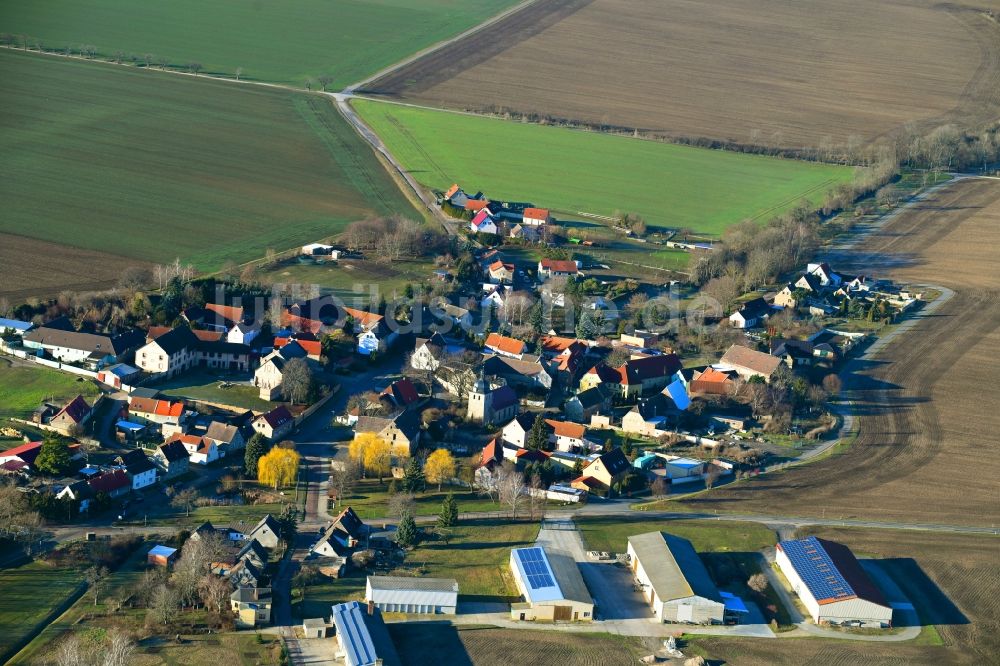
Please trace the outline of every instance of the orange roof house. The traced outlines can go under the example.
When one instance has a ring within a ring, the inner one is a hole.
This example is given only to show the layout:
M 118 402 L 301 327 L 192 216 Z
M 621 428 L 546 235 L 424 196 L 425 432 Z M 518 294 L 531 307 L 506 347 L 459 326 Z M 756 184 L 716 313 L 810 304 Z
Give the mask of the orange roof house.
M 572 422 L 546 419 L 545 423 L 550 426 L 557 437 L 563 437 L 573 439 L 583 439 L 588 431 L 584 425 Z
M 490 333 L 485 342 L 484 346 L 499 354 L 520 358 L 524 353 L 526 346 L 525 342 L 517 339 L 504 336 L 497 333 Z
M 206 303 L 204 307 L 207 310 L 215 313 L 227 320 L 237 323 L 242 321 L 245 313 L 243 307 L 228 306 L 220 304 Z
M 480 199 L 468 199 L 465 204 L 463 209 L 474 212 L 478 212 L 486 207 L 490 204 L 490 200 Z
M 170 418 L 180 417 L 183 413 L 184 409 L 184 403 L 179 401 L 161 400 L 149 398 L 137 397 L 132 397 L 128 409 L 131 414 L 138 414 Z
M 451 186 L 444 194 L 444 199 L 448 200 L 457 193 L 461 189 L 457 183 Z

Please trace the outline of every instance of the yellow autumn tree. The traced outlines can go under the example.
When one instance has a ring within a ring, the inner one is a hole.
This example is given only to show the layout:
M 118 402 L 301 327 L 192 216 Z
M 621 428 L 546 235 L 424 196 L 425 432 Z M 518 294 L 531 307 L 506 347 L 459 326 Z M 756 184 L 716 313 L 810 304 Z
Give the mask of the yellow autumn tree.
M 290 485 L 295 482 L 300 456 L 294 449 L 276 447 L 260 458 L 258 462 L 258 481 L 264 485 L 273 486 L 276 490 L 280 487 Z
M 364 460 L 363 462 L 366 473 L 378 476 L 380 484 L 384 476 L 390 471 L 391 457 L 391 448 L 389 444 L 378 437 L 374 437 L 372 441 L 364 448 Z
M 437 484 L 439 492 L 443 483 L 455 477 L 456 473 L 456 463 L 451 453 L 445 449 L 438 449 L 429 455 L 425 463 L 424 468 L 425 477 L 428 482 Z

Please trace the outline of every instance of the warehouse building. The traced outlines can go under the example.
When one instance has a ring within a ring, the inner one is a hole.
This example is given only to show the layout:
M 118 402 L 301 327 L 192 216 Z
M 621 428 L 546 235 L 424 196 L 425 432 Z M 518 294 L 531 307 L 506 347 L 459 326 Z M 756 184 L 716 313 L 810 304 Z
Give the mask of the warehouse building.
M 730 619 L 736 619 L 744 607 L 738 598 L 723 599 L 691 543 L 685 539 L 661 532 L 651 532 L 628 537 L 627 549 L 631 569 L 644 598 L 650 604 L 656 618 L 661 622 L 716 624 L 725 622 L 727 618 L 727 605 L 730 605 Z
M 510 567 L 519 590 L 526 602 L 511 604 L 511 617 L 516 620 L 567 621 L 593 621 L 594 602 L 588 591 L 575 561 L 569 554 L 555 551 L 547 551 L 539 547 L 512 549 L 510 559 Z
M 382 576 L 367 576 L 365 601 L 373 604 L 383 612 L 393 612 L 427 614 L 455 614 L 459 589 L 457 581 L 453 579 Z
M 878 628 L 891 626 L 892 609 L 881 592 L 861 566 L 849 548 L 841 544 L 813 537 L 803 539 L 782 541 L 776 546 L 776 563 L 817 624 L 824 623 Z
M 379 610 L 370 604 L 365 608 L 355 601 L 334 605 L 331 610 L 331 622 L 335 629 L 336 645 L 332 662 L 346 666 L 401 666 L 400 660 L 383 621 Z

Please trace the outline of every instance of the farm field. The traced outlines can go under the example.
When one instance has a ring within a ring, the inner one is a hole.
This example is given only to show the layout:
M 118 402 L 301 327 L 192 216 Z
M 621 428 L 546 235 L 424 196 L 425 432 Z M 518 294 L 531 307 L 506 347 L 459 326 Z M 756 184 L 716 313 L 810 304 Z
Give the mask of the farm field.
M 85 378 L 41 366 L 13 365 L 6 359 L 0 359 L 0 419 L 13 418 L 30 418 L 32 413 L 44 399 L 61 404 L 74 398 L 78 394 L 83 395 L 92 404 L 99 391 L 94 382 Z
M 373 82 L 365 92 L 417 103 L 473 111 L 504 112 L 618 128 L 671 137 L 704 138 L 768 146 L 821 147 L 864 142 L 911 124 L 923 129 L 947 122 L 976 126 L 994 120 L 1000 103 L 1000 27 L 981 10 L 998 3 L 937 3 L 932 0 L 869 2 L 865 0 L 786 2 L 779 0 L 725 0 L 709 3 L 686 0 L 545 0 L 503 19 L 492 30 L 511 37 L 487 43 L 468 37 Z
M 6 661 L 10 656 L 9 650 L 32 634 L 38 624 L 43 622 L 52 611 L 71 595 L 83 578 L 81 572 L 68 568 L 57 568 L 41 562 L 33 562 L 0 571 L 0 587 L 4 592 L 0 601 L 0 631 L 3 639 L 0 643 L 0 660 Z
M 882 644 L 868 642 L 786 639 L 764 642 L 741 639 L 712 639 L 692 638 L 699 654 L 737 664 L 828 664 L 843 665 L 861 663 L 883 665 L 906 664 L 992 664 L 999 649 L 997 600 L 1000 596 L 1000 561 L 997 557 L 996 537 L 876 529 L 810 528 L 799 535 L 812 534 L 847 544 L 859 555 L 881 558 L 883 569 L 887 570 L 922 615 L 922 622 L 934 625 L 943 645 L 930 644 L 926 642 Z
M 364 308 L 371 302 L 371 285 L 377 285 L 378 290 L 375 302 L 381 294 L 389 301 L 396 297 L 401 297 L 407 284 L 412 284 L 415 288 L 420 285 L 427 285 L 434 267 L 432 263 L 421 261 L 397 261 L 385 264 L 367 260 L 343 259 L 336 262 L 328 262 L 321 264 L 303 264 L 295 262 L 284 262 L 262 274 L 267 282 L 307 286 L 316 285 L 323 293 L 329 293 L 343 300 L 346 305 Z
M 505 666 L 524 663 L 547 664 L 572 664 L 576 666 L 626 666 L 636 663 L 639 656 L 647 654 L 639 638 L 606 634 L 557 632 L 553 631 L 523 631 L 483 626 L 453 626 L 443 623 L 408 622 L 388 624 L 389 631 L 404 666 L 435 666 L 442 663 L 442 656 L 447 655 L 449 665 L 466 666 Z
M 610 216 L 617 210 L 642 214 L 651 225 L 690 229 L 697 233 L 718 236 L 730 225 L 747 218 L 765 218 L 784 211 L 804 199 L 817 202 L 833 187 L 852 178 L 852 168 L 709 150 L 561 128 L 549 127 L 358 99 L 354 106 L 404 166 L 427 188 L 445 189 L 455 181 L 472 191 L 481 190 L 494 197 L 531 202 L 557 211 L 556 218 L 575 220 L 583 213 Z
M 846 381 L 847 397 L 856 403 L 858 432 L 855 443 L 839 454 L 806 466 L 729 485 L 685 502 L 690 508 L 770 512 L 835 517 L 984 525 L 1000 523 L 995 480 L 1000 471 L 993 434 L 1000 429 L 1000 405 L 997 392 L 988 389 L 999 368 L 995 352 L 1000 344 L 1000 274 L 996 270 L 995 248 L 1000 244 L 1000 183 L 988 180 L 965 180 L 942 189 L 874 231 L 856 251 L 844 251 L 829 257 L 831 264 L 849 273 L 856 270 L 918 284 L 944 285 L 956 293 L 929 317 L 922 319 Z
M 144 262 L 190 261 L 203 270 L 218 269 L 227 259 L 239 263 L 261 257 L 267 248 L 284 249 L 338 233 L 347 223 L 367 216 L 398 213 L 420 218 L 369 149 L 323 96 L 220 82 L 18 52 L 0 51 L 0 100 L 6 111 L 0 119 L 0 140 L 7 148 L 0 157 L 0 197 L 6 204 L 0 232 L 27 238 L 20 247 L 23 259 L 0 269 L 0 283 L 6 284 L 9 269 L 15 285 L 37 275 L 50 291 L 57 286 L 37 258 L 57 255 L 61 246 L 117 255 Z M 102 276 L 102 265 L 116 262 L 98 262 L 93 274 Z M 118 260 L 118 274 L 128 263 Z
M 239 0 L 148 2 L 135 3 L 122 0 L 42 0 L 8 0 L 0 8 L 0 32 L 29 36 L 31 46 L 39 39 L 46 49 L 78 48 L 83 44 L 92 45 L 102 57 L 113 57 L 119 50 L 126 56 L 152 54 L 154 65 L 162 58 L 173 68 L 186 68 L 191 61 L 201 63 L 206 73 L 232 76 L 242 67 L 242 78 L 299 85 L 323 75 L 331 76 L 337 89 L 361 79 L 428 46 L 458 34 L 515 4 L 515 0 L 303 0 L 292 3 L 252 3 Z

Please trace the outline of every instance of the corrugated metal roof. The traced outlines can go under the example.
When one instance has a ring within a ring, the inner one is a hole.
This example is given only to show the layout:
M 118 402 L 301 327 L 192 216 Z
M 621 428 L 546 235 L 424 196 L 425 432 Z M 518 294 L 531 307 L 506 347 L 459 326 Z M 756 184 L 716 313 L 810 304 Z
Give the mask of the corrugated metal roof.
M 364 621 L 363 612 L 358 602 L 355 601 L 332 606 L 332 620 L 335 626 L 339 642 L 345 654 L 344 660 L 347 666 L 372 666 L 377 663 L 378 658 L 372 638 Z
M 661 601 L 667 601 L 698 596 L 721 603 L 721 598 L 715 585 L 690 542 L 679 537 L 661 532 L 651 532 L 627 538 L 648 577 L 652 587 Z
M 424 578 L 400 576 L 368 576 L 368 581 L 373 588 L 389 590 L 439 591 L 457 593 L 459 589 L 458 583 L 455 579 L 439 578 Z

